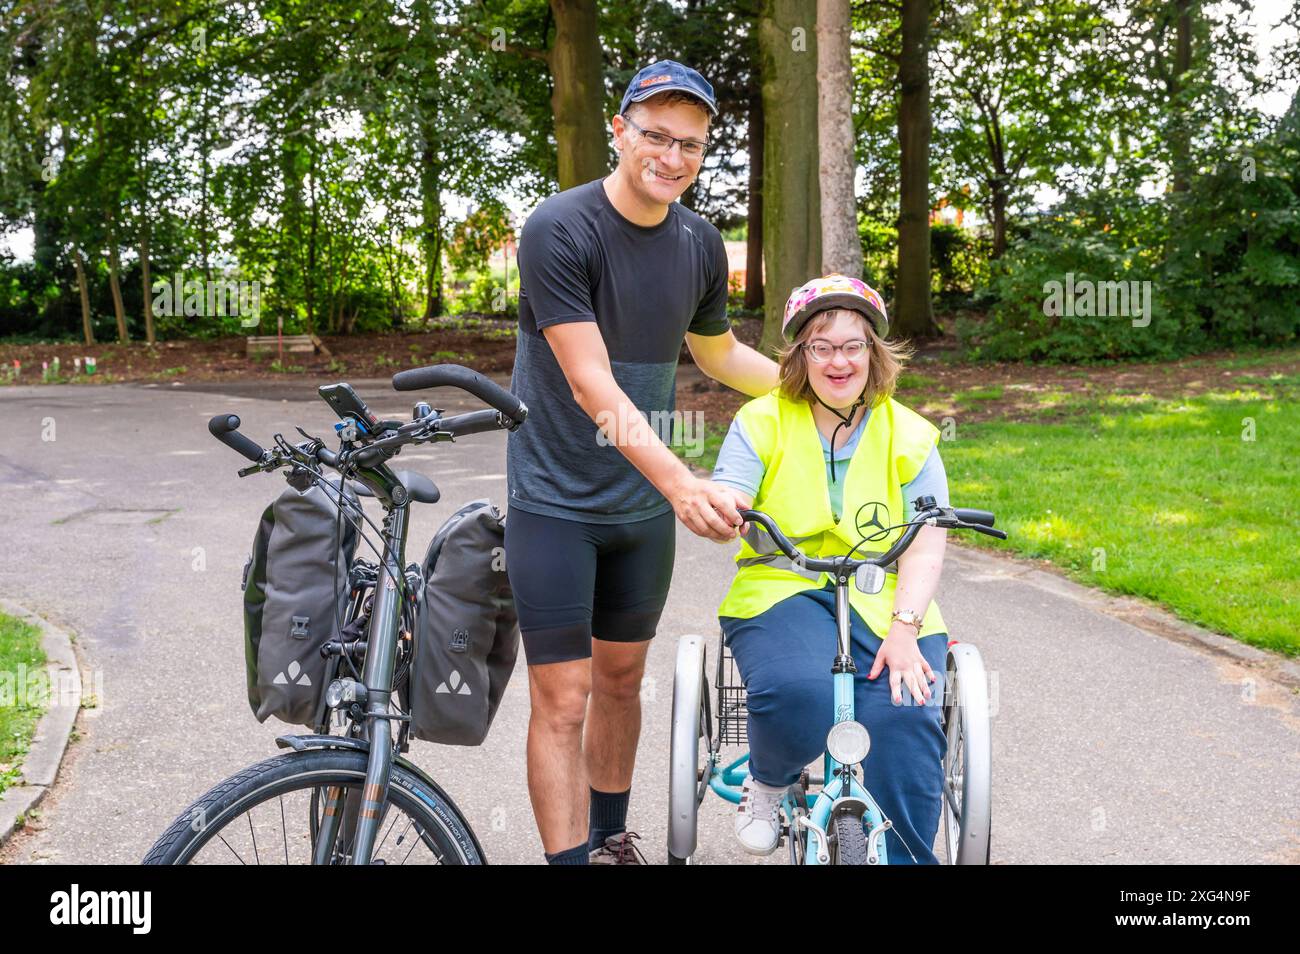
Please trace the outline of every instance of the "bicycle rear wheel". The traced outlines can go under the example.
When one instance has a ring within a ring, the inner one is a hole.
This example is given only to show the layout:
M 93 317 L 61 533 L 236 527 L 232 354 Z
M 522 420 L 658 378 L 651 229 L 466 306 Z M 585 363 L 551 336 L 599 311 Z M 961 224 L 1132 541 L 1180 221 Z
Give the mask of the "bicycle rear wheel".
M 707 792 L 712 762 L 713 729 L 707 678 L 705 674 L 706 652 L 703 636 L 687 635 L 679 639 L 674 681 L 670 746 L 668 852 L 668 864 L 688 864 L 697 847 L 698 809 Z
M 146 855 L 143 864 L 312 864 L 314 834 L 331 799 L 335 805 L 357 804 L 366 777 L 367 753 L 356 750 L 317 749 L 280 755 L 255 764 L 217 785 L 182 812 Z M 443 791 L 414 773 L 394 763 L 371 863 L 385 864 L 485 864 L 482 853 L 465 818 Z M 349 863 L 352 845 L 343 834 L 331 851 L 331 864 Z
M 955 643 L 949 647 L 942 723 L 946 739 L 943 767 L 943 810 L 944 842 L 948 864 L 987 865 L 990 859 L 991 809 L 991 738 L 987 676 L 978 650 L 969 644 Z

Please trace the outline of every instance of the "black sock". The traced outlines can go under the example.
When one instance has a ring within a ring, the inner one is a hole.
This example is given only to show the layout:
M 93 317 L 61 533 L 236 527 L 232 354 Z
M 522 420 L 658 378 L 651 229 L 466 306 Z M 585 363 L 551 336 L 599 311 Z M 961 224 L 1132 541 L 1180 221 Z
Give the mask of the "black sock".
M 630 792 L 630 788 L 620 793 L 609 793 L 597 791 L 593 787 L 590 791 L 589 844 L 590 850 L 595 850 L 603 845 L 607 837 L 626 831 L 626 821 Z
M 584 865 L 589 864 L 590 851 L 586 843 L 552 854 L 544 854 L 548 865 Z

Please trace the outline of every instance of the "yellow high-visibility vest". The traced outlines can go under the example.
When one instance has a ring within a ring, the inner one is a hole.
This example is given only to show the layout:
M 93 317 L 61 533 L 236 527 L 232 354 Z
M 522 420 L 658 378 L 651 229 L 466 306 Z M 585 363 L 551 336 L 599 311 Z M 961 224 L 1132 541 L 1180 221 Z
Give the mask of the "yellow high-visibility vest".
M 917 476 L 937 442 L 939 431 L 917 413 L 888 397 L 873 408 L 844 475 L 843 514 L 832 514 L 824 453 L 809 402 L 785 400 L 776 389 L 745 404 L 736 415 L 766 470 L 752 506 L 772 516 L 780 528 L 807 556 L 824 557 L 847 553 L 863 536 L 904 521 L 903 485 Z M 738 570 L 718 610 L 718 615 L 750 619 L 796 593 L 823 587 L 831 577 L 792 566 L 762 529 L 752 524 L 736 556 Z M 850 604 L 878 637 L 884 638 L 890 625 L 898 576 L 892 571 L 879 594 L 865 594 L 849 584 Z M 947 631 L 937 604 L 930 602 L 919 636 Z M 901 528 L 862 545 L 857 552 L 884 553 L 903 534 Z

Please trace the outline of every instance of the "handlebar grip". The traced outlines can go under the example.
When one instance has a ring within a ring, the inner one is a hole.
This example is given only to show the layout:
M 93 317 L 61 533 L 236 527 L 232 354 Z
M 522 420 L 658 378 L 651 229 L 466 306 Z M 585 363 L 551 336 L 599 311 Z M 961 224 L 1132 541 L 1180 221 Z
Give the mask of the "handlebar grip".
M 991 512 L 983 510 L 963 508 L 954 508 L 954 513 L 958 519 L 967 524 L 981 525 L 985 527 L 993 527 L 995 523 L 995 515 Z
M 453 436 L 458 437 L 476 433 L 498 430 L 504 426 L 502 419 L 504 412 L 488 409 L 453 416 L 439 419 L 438 426 L 439 430 L 450 432 Z
M 527 408 L 516 396 L 480 374 L 466 367 L 455 365 L 436 365 L 398 372 L 392 379 L 394 389 L 400 391 L 419 390 L 443 386 L 458 387 L 474 395 L 502 413 L 516 424 L 523 422 L 527 415 Z
M 260 462 L 267 452 L 255 442 L 237 431 L 241 422 L 239 416 L 232 414 L 219 414 L 210 419 L 208 429 L 215 438 L 251 461 Z
M 796 548 L 777 526 L 770 516 L 763 512 L 750 509 L 743 509 L 738 512 L 743 521 L 756 523 L 763 527 L 784 554 L 792 559 L 795 558 Z

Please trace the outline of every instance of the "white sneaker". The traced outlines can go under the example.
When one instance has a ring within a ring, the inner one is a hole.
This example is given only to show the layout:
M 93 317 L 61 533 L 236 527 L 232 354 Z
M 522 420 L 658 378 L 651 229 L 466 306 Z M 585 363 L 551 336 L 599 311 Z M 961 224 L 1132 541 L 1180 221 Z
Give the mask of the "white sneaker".
M 779 809 L 786 787 L 766 785 L 746 776 L 735 820 L 735 833 L 745 850 L 754 855 L 770 855 L 777 847 L 780 835 Z

